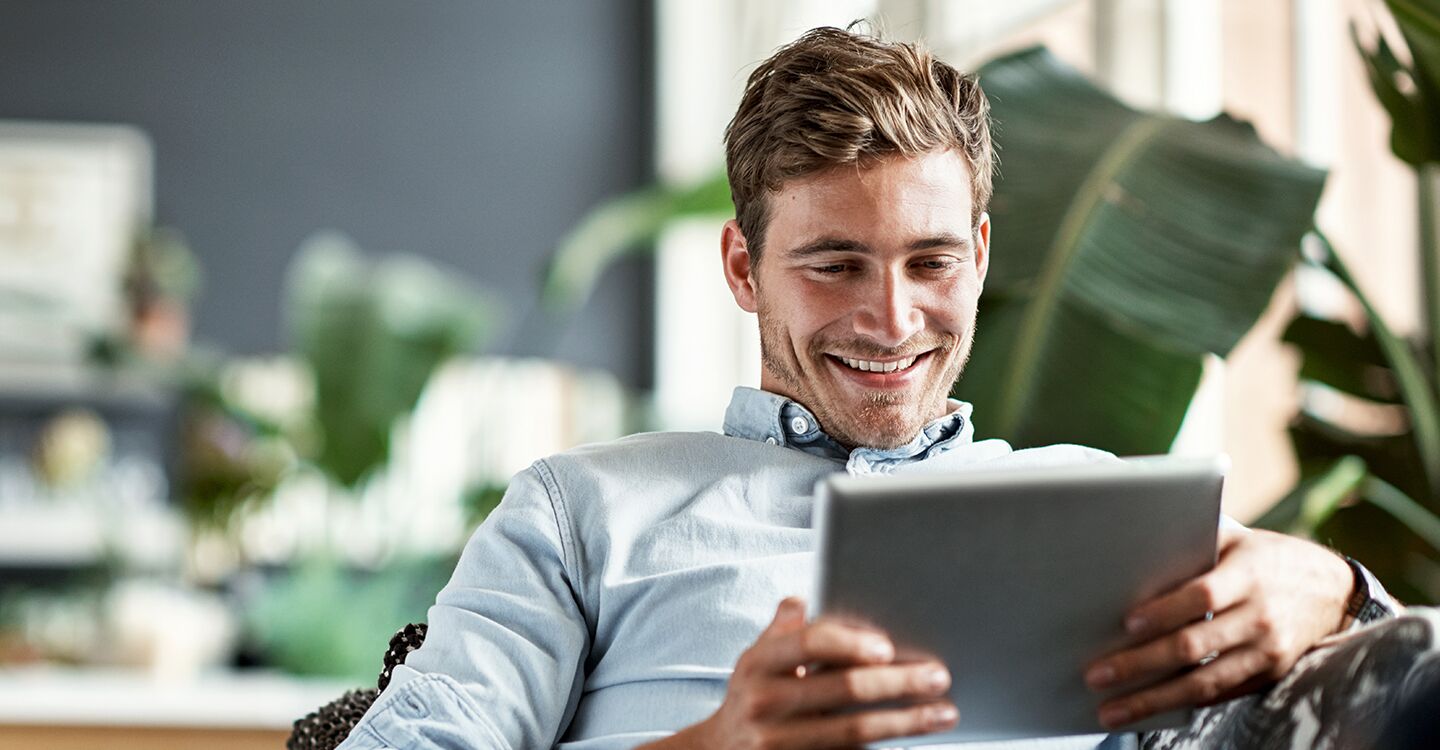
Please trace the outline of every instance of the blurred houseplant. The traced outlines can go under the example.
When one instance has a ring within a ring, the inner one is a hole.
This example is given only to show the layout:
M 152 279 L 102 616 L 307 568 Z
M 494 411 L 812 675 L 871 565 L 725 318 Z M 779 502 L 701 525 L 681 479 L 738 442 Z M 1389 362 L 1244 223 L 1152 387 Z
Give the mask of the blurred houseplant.
M 431 375 L 449 359 L 479 346 L 493 314 L 485 298 L 472 284 L 415 256 L 395 255 L 369 260 L 343 235 L 322 232 L 303 243 L 288 273 L 286 309 L 296 361 L 251 368 L 252 387 L 236 387 L 222 373 L 196 380 L 199 407 L 192 416 L 186 494 L 191 517 L 222 535 L 233 535 L 247 513 L 266 503 L 284 480 L 306 469 L 318 470 L 325 479 L 320 488 L 327 507 L 338 501 L 357 502 L 368 480 L 389 460 L 394 424 L 413 410 Z M 247 625 L 258 646 L 278 665 L 294 673 L 366 677 L 394 629 L 422 616 L 455 561 L 450 556 L 394 554 L 377 570 L 360 570 L 346 564 L 333 528 L 304 530 L 323 544 L 270 575 L 248 594 Z M 258 390 L 264 398 L 245 398 Z
M 245 503 L 247 490 L 259 489 L 262 497 L 296 461 L 320 470 L 339 493 L 353 492 L 388 459 L 395 421 L 412 411 L 431 375 L 449 358 L 478 348 L 493 313 L 487 301 L 471 283 L 416 256 L 396 255 L 370 260 L 345 236 L 328 231 L 311 237 L 300 247 L 288 273 L 286 313 L 299 370 L 269 374 L 258 387 L 231 387 L 220 364 L 197 366 L 190 382 L 202 404 L 210 408 L 200 416 L 221 420 L 190 444 L 203 452 L 191 459 L 190 492 L 193 513 L 224 528 L 233 512 Z M 263 391 L 272 403 L 246 397 L 245 391 Z M 268 449 L 257 451 L 255 440 L 276 442 Z
M 1284 337 L 1300 350 L 1303 360 L 1301 375 L 1307 398 L 1290 431 L 1302 469 L 1302 482 L 1260 521 L 1264 524 L 1325 540 L 1367 562 L 1399 597 L 1417 602 L 1440 603 L 1440 410 L 1436 376 L 1440 374 L 1440 176 L 1440 0 L 1386 0 L 1409 54 L 1409 60 L 1401 59 L 1397 45 L 1380 32 L 1368 46 L 1352 25 L 1356 46 L 1364 60 L 1372 87 L 1391 119 L 1391 147 L 1395 155 L 1415 169 L 1417 180 L 1424 334 L 1412 340 L 1394 334 L 1323 236 L 1317 236 L 1302 262 L 1301 272 L 1342 289 L 1363 312 L 1363 321 L 1354 326 L 1307 308 L 1302 294 L 1301 310 Z

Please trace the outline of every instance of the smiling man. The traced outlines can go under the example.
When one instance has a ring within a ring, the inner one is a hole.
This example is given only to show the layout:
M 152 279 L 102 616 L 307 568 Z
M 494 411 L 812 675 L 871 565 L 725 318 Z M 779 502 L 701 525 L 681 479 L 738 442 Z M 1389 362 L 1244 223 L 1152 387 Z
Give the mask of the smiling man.
M 920 49 L 834 29 L 816 29 L 757 67 L 726 135 L 727 164 L 736 214 L 721 236 L 723 273 L 738 305 L 758 316 L 763 354 L 760 389 L 737 388 L 722 432 L 639 435 L 542 459 L 516 477 L 505 499 L 471 538 L 452 580 L 431 610 L 425 646 L 411 654 L 343 747 L 630 747 L 653 740 L 657 748 L 837 747 L 933 732 L 964 720 L 944 697 L 955 676 L 938 662 L 898 663 L 887 635 L 821 619 L 808 623 L 796 594 L 810 589 L 814 568 L 811 491 L 817 481 L 837 471 L 858 475 L 1056 465 L 1116 459 L 1101 451 L 1066 445 L 1016 451 L 1000 440 L 975 441 L 971 406 L 948 398 L 976 336 L 976 311 L 991 258 L 990 194 L 993 159 L 986 101 L 977 84 Z M 1138 608 L 1125 623 L 1139 645 L 1090 664 L 1084 679 L 1096 689 L 1135 680 L 1152 686 L 1105 703 L 1098 720 L 1114 728 L 1170 708 L 1207 703 L 1278 679 L 1320 639 L 1385 611 L 1385 597 L 1362 570 L 1315 544 L 1232 526 L 1221 530 L 1217 568 Z M 1099 734 L 1011 745 L 1086 748 L 1134 745 L 1135 736 Z

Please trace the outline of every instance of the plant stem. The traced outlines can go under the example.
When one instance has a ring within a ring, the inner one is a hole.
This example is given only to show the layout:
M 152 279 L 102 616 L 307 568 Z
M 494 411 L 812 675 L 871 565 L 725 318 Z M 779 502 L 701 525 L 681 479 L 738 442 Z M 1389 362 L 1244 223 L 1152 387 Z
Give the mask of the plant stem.
M 1440 553 L 1440 519 L 1397 488 L 1372 475 L 1366 479 L 1363 494 L 1370 502 L 1388 513 L 1403 524 L 1435 550 Z
M 1416 170 L 1418 186 L 1419 250 L 1422 273 L 1422 303 L 1425 322 L 1428 329 L 1431 359 L 1430 382 L 1434 385 L 1440 378 L 1440 163 L 1423 163 Z
M 1368 476 L 1368 468 L 1363 459 L 1352 455 L 1342 457 L 1303 494 L 1300 512 L 1289 533 L 1313 539 L 1317 529 L 1337 511 L 1345 500 L 1350 497 Z

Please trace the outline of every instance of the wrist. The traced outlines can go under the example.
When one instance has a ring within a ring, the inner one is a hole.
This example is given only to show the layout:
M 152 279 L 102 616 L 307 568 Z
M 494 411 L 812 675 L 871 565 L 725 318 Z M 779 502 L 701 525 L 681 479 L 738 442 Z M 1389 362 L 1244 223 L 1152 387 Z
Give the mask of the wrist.
M 1335 590 L 1338 595 L 1337 601 L 1339 613 L 1332 635 L 1348 631 L 1355 621 L 1354 604 L 1355 597 L 1362 592 L 1363 581 L 1354 571 L 1349 558 L 1338 552 L 1331 550 L 1332 563 L 1330 567 L 1334 572 Z
M 1352 572 L 1353 586 L 1346 605 L 1347 626 L 1352 626 L 1356 623 L 1367 624 L 1397 614 L 1397 604 L 1385 592 L 1383 587 L 1365 567 L 1352 558 L 1345 556 L 1344 560 Z

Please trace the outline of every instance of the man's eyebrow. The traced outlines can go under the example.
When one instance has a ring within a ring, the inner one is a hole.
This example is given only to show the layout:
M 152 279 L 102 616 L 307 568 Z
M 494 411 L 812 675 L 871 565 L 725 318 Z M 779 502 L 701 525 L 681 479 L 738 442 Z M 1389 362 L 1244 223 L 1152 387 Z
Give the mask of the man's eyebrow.
M 968 250 L 973 246 L 970 237 L 963 237 L 949 233 L 943 233 L 938 235 L 918 239 L 910 243 L 909 248 L 913 250 L 922 250 L 945 247 L 952 247 L 962 250 Z
M 787 250 L 786 254 L 793 258 L 802 258 L 813 254 L 850 252 L 857 253 L 871 253 L 871 248 L 867 245 L 857 241 L 834 238 L 821 238 Z
M 857 241 L 837 238 L 821 238 L 790 249 L 786 253 L 789 257 L 798 258 L 825 253 L 856 253 L 867 254 L 873 251 L 868 245 Z M 913 251 L 947 247 L 953 247 L 963 251 L 972 248 L 972 240 L 948 232 L 913 240 L 907 247 Z

